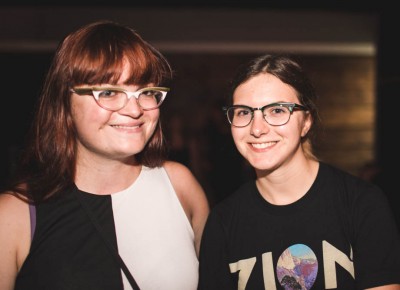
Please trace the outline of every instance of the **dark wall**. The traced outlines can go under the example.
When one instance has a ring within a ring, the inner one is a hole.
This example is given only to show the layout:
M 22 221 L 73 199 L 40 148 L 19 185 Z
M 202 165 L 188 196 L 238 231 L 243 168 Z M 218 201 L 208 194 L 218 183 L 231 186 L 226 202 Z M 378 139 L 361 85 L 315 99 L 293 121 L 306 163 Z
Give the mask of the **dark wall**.
M 377 74 L 378 78 L 377 95 L 378 116 L 377 123 L 377 158 L 382 168 L 381 173 L 377 176 L 377 181 L 387 194 L 389 198 L 400 227 L 400 189 L 399 184 L 400 176 L 398 167 L 399 163 L 400 138 L 399 137 L 400 127 L 399 115 L 400 101 L 400 43 L 396 39 L 398 35 L 398 29 L 400 22 L 398 14 L 389 9 L 383 9 L 381 15 L 377 57 L 378 61 Z
M 40 90 L 45 73 L 47 71 L 52 55 L 47 53 L 0 53 L 0 58 L 1 70 L 0 74 L 1 78 L 1 89 L 0 122 L 1 126 L 0 159 L 0 185 L 3 186 L 13 168 L 15 159 L 21 149 L 26 137 L 26 133 L 31 123 L 34 105 Z

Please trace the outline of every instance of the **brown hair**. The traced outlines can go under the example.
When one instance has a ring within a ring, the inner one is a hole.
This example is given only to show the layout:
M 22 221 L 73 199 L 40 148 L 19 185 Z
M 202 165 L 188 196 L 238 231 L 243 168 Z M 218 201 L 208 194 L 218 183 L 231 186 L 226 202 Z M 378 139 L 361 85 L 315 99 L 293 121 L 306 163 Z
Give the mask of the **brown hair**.
M 157 86 L 165 86 L 172 78 L 172 71 L 168 62 L 157 50 L 144 40 L 132 29 L 126 26 L 109 21 L 99 21 L 82 27 L 65 37 L 58 47 L 49 69 L 38 101 L 33 123 L 30 132 L 28 145 L 23 153 L 11 187 L 12 191 L 31 201 L 39 202 L 70 185 L 74 182 L 76 159 L 76 130 L 71 117 L 70 88 L 83 84 L 92 85 L 105 83 L 114 84 L 118 81 L 123 71 L 123 66 L 126 61 L 130 69 L 130 75 L 125 84 L 145 85 L 151 83 Z M 147 166 L 152 167 L 161 166 L 165 158 L 165 148 L 160 120 L 154 133 L 142 152 L 136 156 L 138 161 Z

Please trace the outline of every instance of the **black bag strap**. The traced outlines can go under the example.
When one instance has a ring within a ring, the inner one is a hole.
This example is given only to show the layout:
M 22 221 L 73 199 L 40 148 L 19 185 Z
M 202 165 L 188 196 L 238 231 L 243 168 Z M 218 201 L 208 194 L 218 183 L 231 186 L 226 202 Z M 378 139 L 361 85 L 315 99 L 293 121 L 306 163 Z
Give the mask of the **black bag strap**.
M 140 289 L 133 276 L 130 272 L 117 250 L 111 243 L 107 238 L 100 225 L 87 205 L 78 191 L 75 191 L 76 194 L 80 203 L 84 209 L 89 218 L 97 230 L 116 261 L 120 266 L 132 287 L 133 287 L 133 290 L 140 290 Z

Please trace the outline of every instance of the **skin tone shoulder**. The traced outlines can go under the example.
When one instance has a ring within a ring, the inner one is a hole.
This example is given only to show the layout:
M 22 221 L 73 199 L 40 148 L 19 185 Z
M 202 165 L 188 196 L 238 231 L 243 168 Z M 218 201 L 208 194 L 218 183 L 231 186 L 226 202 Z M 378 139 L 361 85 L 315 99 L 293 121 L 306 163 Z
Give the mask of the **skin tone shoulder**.
M 0 264 L 0 289 L 3 290 L 13 289 L 16 276 L 22 265 L 29 251 L 31 228 L 30 230 L 29 208 L 28 204 L 14 196 L 9 194 L 0 194 L 0 256 L 2 257 L 2 261 Z

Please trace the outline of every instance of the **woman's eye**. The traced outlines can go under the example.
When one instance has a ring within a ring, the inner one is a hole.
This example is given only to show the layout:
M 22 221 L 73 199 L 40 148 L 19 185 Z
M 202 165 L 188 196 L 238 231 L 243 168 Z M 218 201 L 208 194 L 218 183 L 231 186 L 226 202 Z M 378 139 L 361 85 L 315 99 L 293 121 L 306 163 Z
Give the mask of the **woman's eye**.
M 147 90 L 145 91 L 144 91 L 140 94 L 143 95 L 148 96 L 152 96 L 156 94 L 156 91 L 152 90 Z
M 242 110 L 238 110 L 236 115 L 241 116 L 245 116 L 249 114 L 250 112 L 251 111 L 244 109 L 240 109 Z
M 109 90 L 103 90 L 105 91 L 101 91 L 99 94 L 99 98 L 100 97 L 108 98 L 113 96 L 117 93 L 115 91 Z
M 283 114 L 287 113 L 287 112 L 286 108 L 282 107 L 273 107 L 275 108 L 270 108 L 269 112 L 272 114 Z

